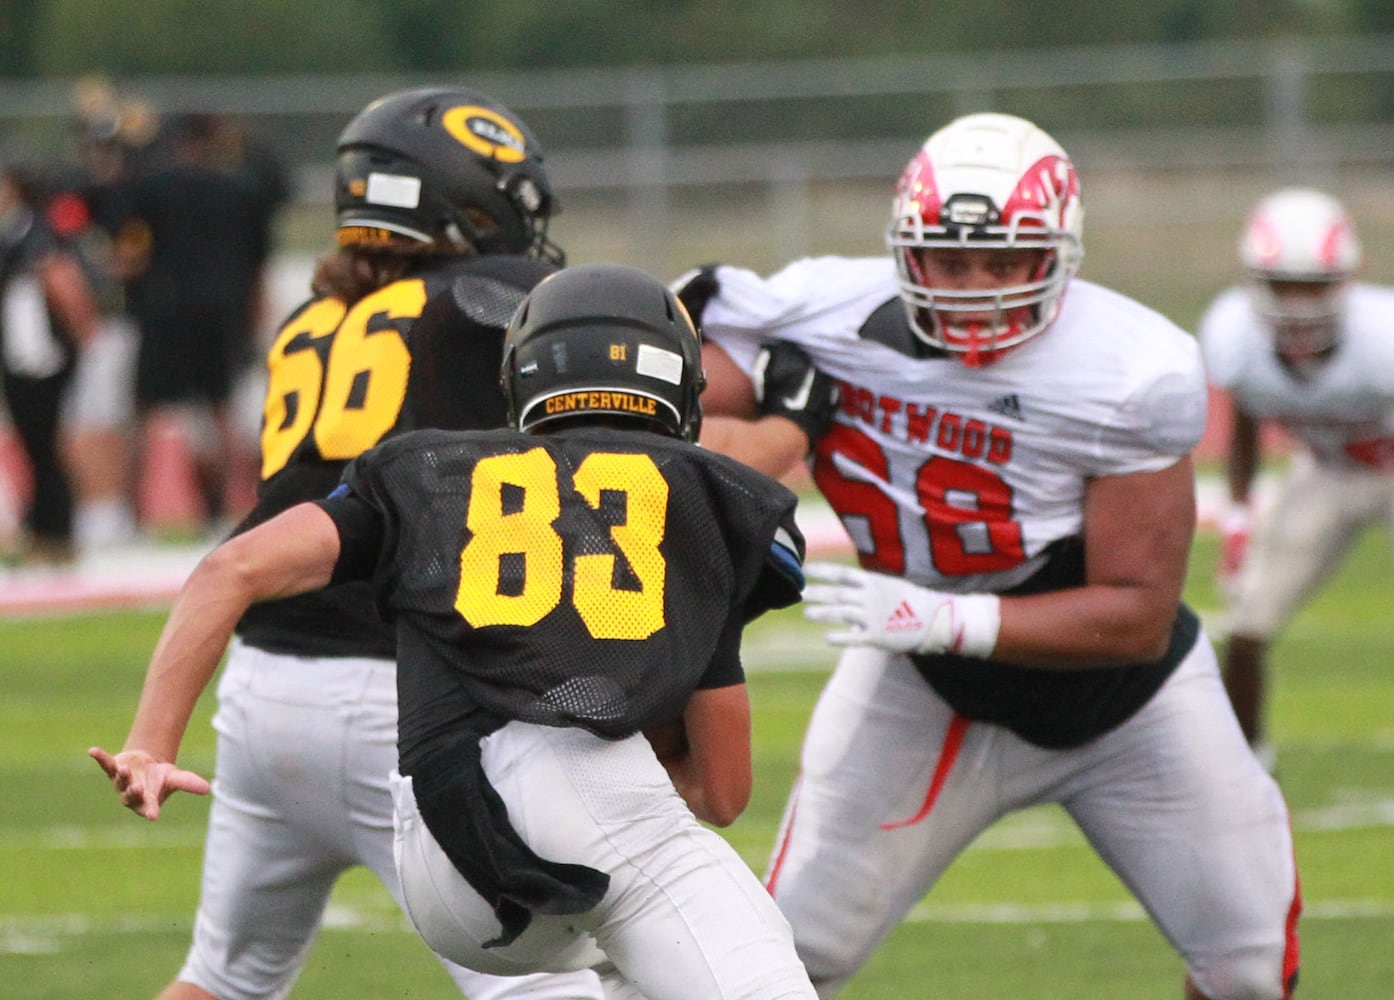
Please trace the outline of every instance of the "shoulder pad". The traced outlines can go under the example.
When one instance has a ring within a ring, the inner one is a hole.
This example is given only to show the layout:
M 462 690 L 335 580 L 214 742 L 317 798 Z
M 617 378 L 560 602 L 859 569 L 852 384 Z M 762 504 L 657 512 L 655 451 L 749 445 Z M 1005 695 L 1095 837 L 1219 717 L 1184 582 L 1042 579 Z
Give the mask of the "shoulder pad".
M 897 297 L 888 300 L 871 313 L 857 333 L 861 339 L 877 342 L 903 355 L 916 358 L 948 358 L 948 352 L 938 349 L 916 337 L 911 330 L 902 300 Z

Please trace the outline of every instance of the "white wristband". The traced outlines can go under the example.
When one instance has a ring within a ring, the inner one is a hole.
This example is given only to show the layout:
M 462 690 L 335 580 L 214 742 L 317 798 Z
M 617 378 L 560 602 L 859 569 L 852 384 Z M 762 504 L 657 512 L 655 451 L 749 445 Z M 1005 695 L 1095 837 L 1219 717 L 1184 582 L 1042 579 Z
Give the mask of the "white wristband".
M 946 603 L 946 611 L 953 616 L 949 624 L 950 641 L 946 650 L 941 644 L 935 651 L 945 651 L 964 656 L 983 658 L 989 657 L 995 648 L 1001 623 L 1000 596 L 993 594 L 952 595 Z

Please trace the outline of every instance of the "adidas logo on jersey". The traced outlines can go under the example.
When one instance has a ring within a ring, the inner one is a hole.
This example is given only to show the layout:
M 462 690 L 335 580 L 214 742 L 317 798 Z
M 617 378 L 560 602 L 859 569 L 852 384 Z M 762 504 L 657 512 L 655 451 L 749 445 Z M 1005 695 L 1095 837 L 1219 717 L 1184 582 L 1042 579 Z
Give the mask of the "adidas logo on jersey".
M 901 632 L 918 630 L 924 627 L 923 621 L 918 617 L 908 601 L 902 601 L 891 614 L 883 626 L 884 632 Z
M 1019 397 L 1016 393 L 1011 393 L 996 400 L 987 406 L 988 410 L 1018 421 L 1024 421 Z

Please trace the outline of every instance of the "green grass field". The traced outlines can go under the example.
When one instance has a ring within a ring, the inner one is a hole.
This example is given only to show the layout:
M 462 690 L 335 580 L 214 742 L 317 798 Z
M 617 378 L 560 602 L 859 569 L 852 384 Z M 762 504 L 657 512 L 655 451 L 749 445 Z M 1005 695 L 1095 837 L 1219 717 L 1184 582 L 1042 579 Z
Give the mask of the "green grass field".
M 44 1000 L 148 997 L 164 985 L 183 959 L 195 904 L 206 801 L 188 796 L 172 800 L 154 826 L 122 810 L 85 750 L 93 742 L 115 747 L 123 740 L 148 653 L 163 618 L 159 613 L 113 614 L 0 622 L 0 873 L 0 996 Z M 1276 650 L 1271 726 L 1280 748 L 1279 773 L 1291 806 L 1307 907 L 1301 996 L 1323 1000 L 1379 1000 L 1394 997 L 1394 586 L 1387 546 L 1372 535 L 1283 637 Z M 849 1000 L 1045 998 L 1136 1000 L 1180 997 L 1181 964 L 1058 810 L 1040 808 L 1002 822 L 967 852 L 843 994 Z M 762 871 L 795 766 L 801 731 L 833 656 L 796 612 L 766 618 L 748 632 L 747 658 L 756 710 L 757 789 L 752 807 L 728 834 L 752 867 Z M 448 981 L 375 881 L 359 872 L 343 880 L 294 996 L 302 999 L 451 997 Z M 1208 578 L 1216 543 L 1204 534 L 1198 542 L 1187 596 L 1200 611 L 1212 612 L 1219 606 Z M 186 763 L 207 773 L 212 765 L 211 698 L 206 698 L 186 744 Z

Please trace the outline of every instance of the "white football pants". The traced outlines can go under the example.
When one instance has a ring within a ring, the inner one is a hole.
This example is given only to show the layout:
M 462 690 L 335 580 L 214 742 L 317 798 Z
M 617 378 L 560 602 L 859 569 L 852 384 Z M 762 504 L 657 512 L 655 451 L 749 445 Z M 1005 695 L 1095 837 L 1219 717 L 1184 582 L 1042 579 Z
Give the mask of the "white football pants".
M 1044 803 L 1060 803 L 1182 956 L 1197 985 L 1214 1000 L 1278 1000 L 1297 956 L 1295 924 L 1300 906 L 1288 815 L 1282 794 L 1245 743 L 1222 687 L 1213 650 L 1204 634 L 1153 700 L 1122 725 L 1076 750 L 1044 750 L 995 725 L 967 723 L 954 713 L 904 657 L 863 647 L 845 651 L 815 710 L 803 748 L 801 776 L 790 801 L 767 881 L 793 928 L 800 955 L 824 1000 L 834 995 L 978 834 L 1009 812 Z M 951 760 L 929 813 L 923 813 L 942 756 Z
M 609 742 L 582 730 L 511 722 L 482 741 L 483 767 L 522 840 L 540 856 L 553 861 L 584 864 L 611 875 L 609 891 L 592 911 L 568 916 L 535 915 L 527 929 L 507 947 L 482 948 L 501 928 L 490 907 L 453 866 L 419 816 L 410 778 L 396 777 L 397 855 L 408 913 L 429 945 L 460 964 L 500 974 L 595 967 L 606 969 L 606 998 L 670 1000 L 815 1000 L 815 993 L 794 951 L 788 925 L 752 871 L 721 836 L 696 821 L 642 735 Z
M 371 869 L 401 904 L 401 892 L 393 860 L 392 799 L 388 780 L 396 761 L 396 676 L 394 662 L 371 659 L 307 658 L 273 654 L 234 641 L 218 685 L 217 760 L 199 906 L 191 949 L 178 979 L 201 987 L 223 1000 L 278 1000 L 290 994 L 337 878 L 356 864 Z M 443 962 L 461 994 L 475 1000 L 599 1000 L 603 995 L 597 976 L 587 971 L 556 976 L 494 977 Z

